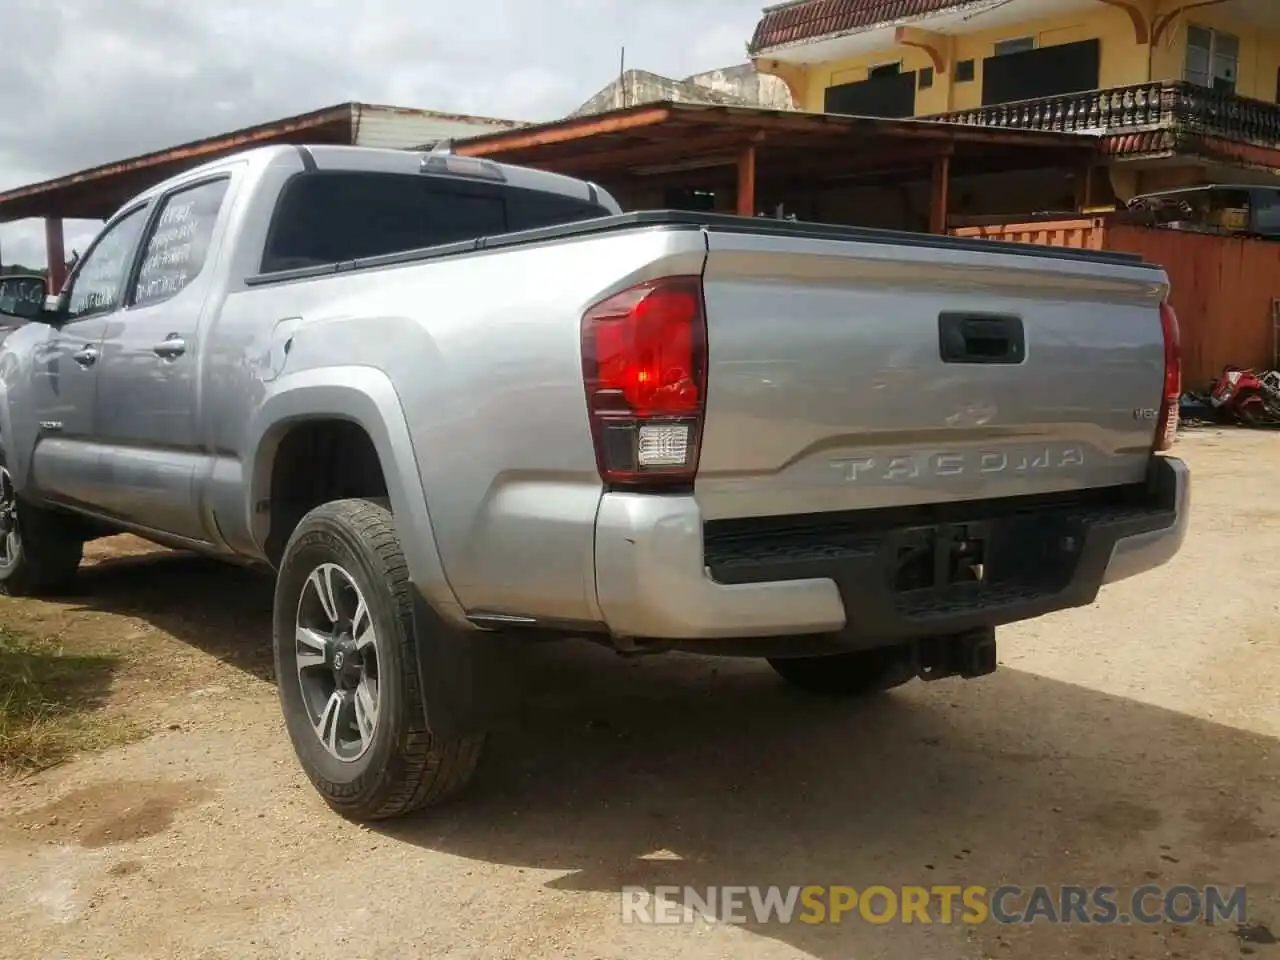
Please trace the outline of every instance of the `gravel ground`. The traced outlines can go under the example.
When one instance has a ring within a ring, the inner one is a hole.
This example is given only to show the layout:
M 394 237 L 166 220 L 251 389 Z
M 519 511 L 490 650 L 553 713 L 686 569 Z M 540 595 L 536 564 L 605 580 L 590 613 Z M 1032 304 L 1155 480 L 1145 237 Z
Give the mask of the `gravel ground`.
M 1097 605 L 1001 631 L 1001 670 L 982 681 L 916 684 L 864 704 L 819 703 L 784 689 L 765 665 L 684 657 L 625 660 L 593 647 L 542 647 L 530 658 L 533 694 L 517 723 L 495 735 L 478 781 L 464 802 L 377 830 L 354 826 L 327 812 L 295 767 L 276 707 L 268 650 L 270 586 L 249 573 L 180 557 L 110 559 L 87 571 L 85 597 L 61 604 L 1 600 L 0 616 L 9 626 L 109 638 L 134 650 L 103 710 L 124 712 L 154 731 L 147 739 L 0 786 L 0 958 L 304 958 L 797 958 L 1197 958 L 1280 955 L 1280 705 L 1280 493 L 1280 445 L 1275 434 L 1209 429 L 1186 433 L 1178 448 L 1195 470 L 1194 526 L 1182 555 L 1161 571 L 1106 589 Z M 873 884 L 1247 884 L 1250 924 L 1093 926 L 921 924 L 622 924 L 621 886 L 775 884 Z

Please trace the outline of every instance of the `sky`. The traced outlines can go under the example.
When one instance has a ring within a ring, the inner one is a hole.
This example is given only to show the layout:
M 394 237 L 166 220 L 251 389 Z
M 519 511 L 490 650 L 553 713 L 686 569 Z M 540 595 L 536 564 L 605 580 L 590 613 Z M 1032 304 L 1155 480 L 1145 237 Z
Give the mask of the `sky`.
M 569 113 L 618 75 L 620 47 L 626 46 L 626 65 L 676 77 L 746 61 L 745 46 L 760 15 L 762 0 L 218 0 L 206 4 L 177 0 L 1 0 L 0 54 L 0 191 L 234 129 L 351 100 L 530 121 L 551 120 Z M 44 266 L 43 226 L 36 221 L 0 225 L 0 254 L 5 262 Z M 68 221 L 66 250 L 83 249 L 101 225 L 98 221 Z

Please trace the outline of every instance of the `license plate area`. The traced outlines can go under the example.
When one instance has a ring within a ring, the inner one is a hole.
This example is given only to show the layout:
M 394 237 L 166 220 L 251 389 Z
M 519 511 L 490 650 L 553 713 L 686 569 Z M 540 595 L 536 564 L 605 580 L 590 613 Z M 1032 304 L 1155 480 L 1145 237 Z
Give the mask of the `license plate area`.
M 879 559 L 884 576 L 881 588 L 897 616 L 916 622 L 980 614 L 986 610 L 1035 601 L 1059 593 L 1069 585 L 1084 548 L 1084 529 L 1065 514 L 1031 513 L 983 521 L 954 522 L 904 528 L 887 533 Z
M 889 589 L 896 594 L 945 593 L 955 590 L 976 591 L 990 585 L 993 571 L 992 560 L 993 532 L 989 522 L 966 522 L 914 527 L 896 531 L 887 538 L 885 546 L 885 567 Z
M 1083 548 L 1084 532 L 1080 524 L 1068 516 L 1048 514 L 1026 514 L 985 521 L 953 522 L 903 528 L 886 535 L 881 560 L 889 593 L 909 601 L 929 597 L 969 598 L 964 602 L 973 602 L 988 594 L 1000 594 L 1011 588 L 1057 591 L 1068 583 Z

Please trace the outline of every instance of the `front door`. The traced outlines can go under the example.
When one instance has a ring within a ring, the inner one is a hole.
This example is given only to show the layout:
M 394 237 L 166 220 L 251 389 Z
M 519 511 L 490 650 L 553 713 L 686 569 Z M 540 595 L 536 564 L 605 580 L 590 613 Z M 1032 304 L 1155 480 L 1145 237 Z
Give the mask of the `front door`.
M 96 406 L 95 397 L 101 357 L 101 340 L 110 319 L 118 313 L 126 280 L 146 219 L 146 204 L 130 210 L 110 223 L 78 263 L 64 290 L 65 320 L 50 328 L 34 355 L 30 384 L 33 417 L 23 419 L 33 423 L 31 484 L 38 495 L 50 500 L 93 509 L 103 509 L 104 467 L 101 447 L 94 442 Z
M 97 439 L 105 449 L 110 476 L 111 512 L 121 519 L 152 529 L 205 543 L 209 538 L 199 505 L 199 483 L 208 459 L 201 450 L 197 418 L 197 384 L 199 373 L 199 323 L 209 288 L 206 261 L 230 182 L 228 174 L 180 186 L 159 200 L 143 243 L 140 264 L 126 294 L 123 309 L 110 317 L 102 336 L 98 378 Z

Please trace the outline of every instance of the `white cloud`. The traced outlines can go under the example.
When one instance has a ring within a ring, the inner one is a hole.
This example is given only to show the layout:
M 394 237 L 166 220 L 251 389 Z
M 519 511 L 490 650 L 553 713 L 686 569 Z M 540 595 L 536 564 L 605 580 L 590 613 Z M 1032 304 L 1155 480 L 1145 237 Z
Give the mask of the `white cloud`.
M 745 60 L 744 46 L 759 15 L 760 3 L 741 0 L 393 0 L 225 0 L 208 4 L 178 4 L 168 0 L 4 0 L 4 41 L 0 49 L 0 186 L 3 190 L 244 126 L 353 99 L 525 120 L 550 120 L 571 111 L 617 75 L 619 48 L 625 44 L 627 65 L 677 77 Z M 6 262 L 44 263 L 43 231 L 39 223 L 0 224 L 0 252 Z M 83 248 L 98 224 L 68 223 L 66 249 Z

